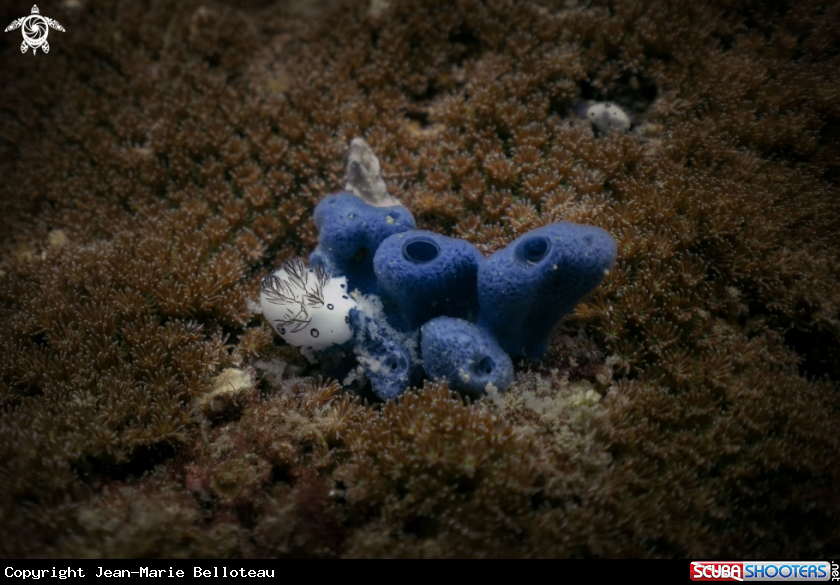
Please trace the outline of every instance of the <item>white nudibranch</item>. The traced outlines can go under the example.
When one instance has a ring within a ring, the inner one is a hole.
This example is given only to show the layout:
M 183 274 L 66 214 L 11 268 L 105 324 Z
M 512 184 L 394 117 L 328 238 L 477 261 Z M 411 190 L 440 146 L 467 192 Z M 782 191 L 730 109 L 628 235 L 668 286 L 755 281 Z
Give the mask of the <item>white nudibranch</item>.
M 630 128 L 631 124 L 630 118 L 623 109 L 614 103 L 610 102 L 598 102 L 592 104 L 585 108 L 584 116 L 603 133 L 607 133 L 612 130 L 625 131 Z
M 323 267 L 307 268 L 300 258 L 287 261 L 278 269 L 263 279 L 260 294 L 260 303 L 263 315 L 282 338 L 290 344 L 301 348 L 301 353 L 311 361 L 313 352 L 319 352 L 331 346 L 344 343 L 351 339 L 353 333 L 349 323 L 349 311 L 357 305 L 347 291 L 346 277 L 332 278 Z

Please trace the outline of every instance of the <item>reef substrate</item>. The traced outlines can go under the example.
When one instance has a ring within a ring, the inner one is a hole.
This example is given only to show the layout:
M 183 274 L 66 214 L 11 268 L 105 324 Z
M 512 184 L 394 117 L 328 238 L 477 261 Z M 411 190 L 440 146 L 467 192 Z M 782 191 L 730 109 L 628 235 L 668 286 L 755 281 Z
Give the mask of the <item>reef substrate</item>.
M 50 34 L 50 54 L 20 54 L 17 33 L 0 36 L 0 477 L 0 557 L 194 557 L 575 557 L 836 558 L 840 552 L 840 334 L 840 192 L 839 7 L 837 2 L 491 1 L 238 2 L 65 0 L 40 7 L 67 30 Z M 388 403 L 368 403 L 331 381 L 308 376 L 307 365 L 250 310 L 264 276 L 288 258 L 308 255 L 318 240 L 311 213 L 322 196 L 339 190 L 348 142 L 362 135 L 379 156 L 388 190 L 417 217 L 418 228 L 471 241 L 486 256 L 531 229 L 562 220 L 602 227 L 616 239 L 619 257 L 609 276 L 555 331 L 544 361 L 517 360 L 511 388 L 475 402 L 458 397 L 440 380 Z M 630 130 L 601 132 L 575 113 L 588 100 L 618 103 L 631 120 Z M 4 3 L 0 15 L 9 23 L 29 8 Z

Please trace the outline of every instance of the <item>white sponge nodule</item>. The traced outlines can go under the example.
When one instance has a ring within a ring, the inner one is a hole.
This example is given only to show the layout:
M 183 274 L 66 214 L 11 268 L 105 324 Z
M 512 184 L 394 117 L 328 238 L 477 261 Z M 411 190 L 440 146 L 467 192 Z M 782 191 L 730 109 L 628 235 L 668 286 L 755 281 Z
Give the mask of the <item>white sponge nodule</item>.
M 613 130 L 624 131 L 630 128 L 631 124 L 630 117 L 621 107 L 614 103 L 610 102 L 598 102 L 592 104 L 585 108 L 585 117 L 603 133 L 608 133 Z
M 351 339 L 353 333 L 349 323 L 349 312 L 357 303 L 349 296 L 345 277 L 332 278 L 323 267 L 307 268 L 300 258 L 287 261 L 279 268 L 263 279 L 260 294 L 260 303 L 263 315 L 282 338 L 291 345 L 301 348 L 303 354 L 312 361 L 311 355 L 334 345 L 340 345 Z

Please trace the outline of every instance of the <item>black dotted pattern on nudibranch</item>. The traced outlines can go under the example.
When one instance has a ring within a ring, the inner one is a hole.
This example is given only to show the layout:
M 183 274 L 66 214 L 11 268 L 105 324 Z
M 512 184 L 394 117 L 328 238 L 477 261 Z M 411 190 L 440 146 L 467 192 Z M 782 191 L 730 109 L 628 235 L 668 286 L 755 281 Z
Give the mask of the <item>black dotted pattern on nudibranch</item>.
M 316 338 L 319 336 L 319 332 L 317 329 L 313 328 L 311 331 L 311 333 L 312 337 Z
M 333 310 L 334 309 L 334 305 L 332 304 L 327 304 L 327 308 L 330 310 Z
M 344 295 L 341 297 L 344 299 L 348 299 L 348 296 Z
M 281 335 L 285 335 L 286 331 L 285 328 L 281 328 L 279 332 Z
M 349 324 L 350 320 L 349 321 L 349 316 L 345 316 L 345 323 L 348 324 Z

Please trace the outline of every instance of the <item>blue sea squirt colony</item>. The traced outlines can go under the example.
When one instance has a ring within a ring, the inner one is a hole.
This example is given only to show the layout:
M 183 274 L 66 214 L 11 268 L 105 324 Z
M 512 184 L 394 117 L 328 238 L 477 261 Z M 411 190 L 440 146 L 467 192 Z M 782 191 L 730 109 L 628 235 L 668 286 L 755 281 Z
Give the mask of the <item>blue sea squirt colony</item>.
M 328 375 L 358 388 L 369 381 L 374 393 L 381 399 L 393 399 L 424 378 L 447 378 L 452 388 L 473 395 L 506 389 L 513 380 L 512 356 L 538 359 L 546 353 L 551 329 L 603 280 L 616 260 L 616 241 L 602 228 L 566 222 L 552 223 L 531 231 L 486 258 L 469 242 L 418 229 L 410 211 L 386 194 L 377 159 L 362 140 L 352 142 L 345 191 L 325 197 L 314 210 L 314 220 L 319 232 L 319 244 L 309 257 L 309 268 L 298 258 L 286 262 L 262 281 L 261 311 L 280 336 Z

